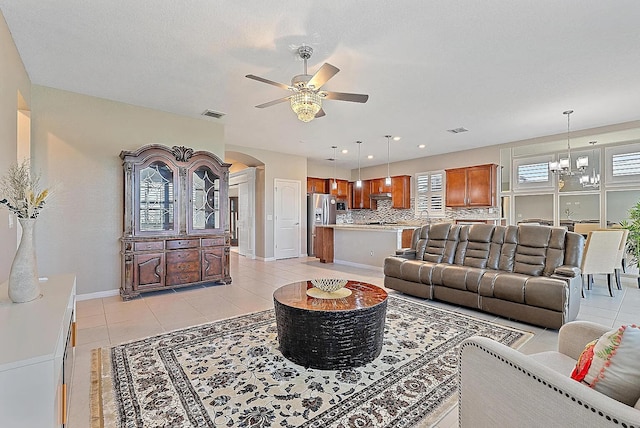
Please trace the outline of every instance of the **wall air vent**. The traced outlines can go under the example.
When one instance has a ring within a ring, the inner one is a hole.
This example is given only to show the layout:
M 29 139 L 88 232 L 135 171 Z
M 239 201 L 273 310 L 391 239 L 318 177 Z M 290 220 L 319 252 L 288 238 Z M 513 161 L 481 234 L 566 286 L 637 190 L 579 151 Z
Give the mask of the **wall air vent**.
M 202 115 L 218 119 L 221 118 L 227 114 L 221 112 L 217 112 L 212 110 L 206 109 L 202 114 Z
M 457 128 L 447 130 L 447 132 L 453 133 L 455 134 L 459 133 L 466 132 L 469 130 L 462 127 L 459 127 Z

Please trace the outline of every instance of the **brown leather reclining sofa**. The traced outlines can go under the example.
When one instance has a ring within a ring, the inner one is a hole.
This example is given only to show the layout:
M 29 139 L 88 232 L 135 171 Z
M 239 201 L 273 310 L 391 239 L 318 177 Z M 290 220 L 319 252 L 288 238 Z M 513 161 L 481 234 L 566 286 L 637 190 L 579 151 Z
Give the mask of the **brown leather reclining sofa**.
M 580 268 L 584 245 L 584 236 L 559 228 L 529 225 L 514 226 L 474 225 L 453 225 L 445 223 L 424 226 L 414 231 L 411 248 L 397 251 L 396 255 L 388 257 L 384 261 L 385 287 L 418 297 L 439 300 L 477 309 L 512 319 L 555 329 L 576 318 L 579 310 L 582 284 Z

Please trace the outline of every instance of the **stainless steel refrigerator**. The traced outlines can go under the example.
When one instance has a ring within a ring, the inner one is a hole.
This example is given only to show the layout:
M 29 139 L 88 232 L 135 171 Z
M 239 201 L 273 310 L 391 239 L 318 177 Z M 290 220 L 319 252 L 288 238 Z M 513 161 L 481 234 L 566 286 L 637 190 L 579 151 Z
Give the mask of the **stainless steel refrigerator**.
M 307 254 L 310 256 L 314 256 L 315 227 L 318 225 L 335 224 L 336 220 L 336 197 L 328 194 L 319 194 L 315 193 L 307 195 L 307 208 L 308 212 L 307 219 Z

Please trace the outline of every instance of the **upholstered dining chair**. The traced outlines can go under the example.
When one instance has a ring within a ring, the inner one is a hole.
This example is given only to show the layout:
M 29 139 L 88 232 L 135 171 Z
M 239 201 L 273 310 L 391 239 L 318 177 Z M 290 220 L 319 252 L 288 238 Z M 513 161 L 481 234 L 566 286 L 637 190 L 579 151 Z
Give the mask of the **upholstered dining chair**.
M 621 284 L 621 271 L 624 266 L 623 261 L 625 257 L 625 252 L 626 244 L 629 233 L 628 229 L 611 228 L 609 229 L 603 229 L 601 230 L 612 231 L 622 230 L 623 234 L 618 250 L 614 272 L 617 287 L 620 291 L 622 289 Z
M 625 229 L 609 229 L 605 230 L 593 230 L 588 233 L 581 268 L 583 276 L 583 289 L 585 276 L 587 284 L 586 288 L 591 289 L 594 274 L 606 274 L 608 287 L 610 296 L 613 297 L 611 285 L 611 274 L 615 274 L 615 269 L 621 264 L 618 260 L 620 248 L 625 233 Z

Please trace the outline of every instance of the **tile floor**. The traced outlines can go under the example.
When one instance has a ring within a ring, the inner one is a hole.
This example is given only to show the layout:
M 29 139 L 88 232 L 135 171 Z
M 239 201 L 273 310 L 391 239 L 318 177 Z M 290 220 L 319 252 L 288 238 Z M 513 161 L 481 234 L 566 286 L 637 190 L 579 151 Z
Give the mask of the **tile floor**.
M 316 258 L 304 258 L 265 262 L 247 259 L 232 252 L 230 261 L 233 284 L 191 288 L 146 294 L 137 299 L 125 302 L 118 296 L 77 302 L 77 321 L 78 335 L 71 398 L 69 428 L 85 428 L 89 426 L 89 407 L 90 351 L 95 348 L 112 345 L 172 330 L 247 313 L 272 308 L 272 293 L 276 288 L 293 281 L 328 276 L 341 276 L 382 286 L 383 274 L 376 270 L 363 269 L 336 264 L 320 264 Z M 603 278 L 596 278 L 594 289 L 586 292 L 578 318 L 596 322 L 610 326 L 633 323 L 640 324 L 640 293 L 635 278 L 623 278 L 623 290 L 615 292 L 615 297 L 609 297 Z M 537 334 L 520 349 L 525 353 L 532 353 L 556 348 L 557 331 L 540 328 L 508 320 L 484 313 L 439 302 L 431 303 L 493 321 L 519 327 Z M 438 423 L 439 428 L 457 427 L 457 413 L 453 410 Z

